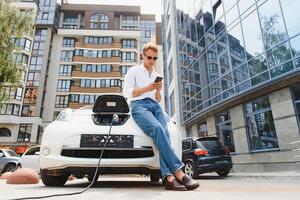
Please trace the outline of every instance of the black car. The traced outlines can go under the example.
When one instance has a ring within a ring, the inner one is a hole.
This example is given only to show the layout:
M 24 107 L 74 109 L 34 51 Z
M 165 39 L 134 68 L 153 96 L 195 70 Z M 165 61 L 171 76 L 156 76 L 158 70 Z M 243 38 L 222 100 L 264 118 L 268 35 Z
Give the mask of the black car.
M 202 137 L 198 138 L 192 137 L 194 138 L 187 138 L 182 140 L 182 160 L 185 165 L 184 169 L 185 173 L 191 177 L 196 178 L 202 173 L 215 172 L 222 177 L 226 177 L 229 173 L 232 167 L 232 160 L 228 150 L 224 147 L 217 137 Z

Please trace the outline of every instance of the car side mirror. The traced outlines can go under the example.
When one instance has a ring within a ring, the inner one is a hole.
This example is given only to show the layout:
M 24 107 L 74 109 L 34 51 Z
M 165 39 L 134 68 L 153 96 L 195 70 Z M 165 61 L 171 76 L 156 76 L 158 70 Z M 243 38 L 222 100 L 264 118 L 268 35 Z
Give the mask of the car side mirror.
M 4 155 L 1 151 L 0 156 L 1 159 Z
M 37 153 L 36 151 L 34 155 L 40 155 L 40 152 L 38 150 Z

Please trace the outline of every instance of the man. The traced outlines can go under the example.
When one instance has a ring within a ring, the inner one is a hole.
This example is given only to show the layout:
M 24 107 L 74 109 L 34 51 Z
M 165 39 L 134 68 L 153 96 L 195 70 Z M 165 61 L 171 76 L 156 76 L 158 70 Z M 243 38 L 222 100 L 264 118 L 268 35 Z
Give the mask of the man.
M 159 151 L 160 159 L 160 168 L 163 179 L 165 183 L 165 189 L 170 190 L 192 190 L 200 186 L 198 183 L 183 173 L 182 168 L 184 165 L 176 156 L 171 147 L 167 125 L 167 123 L 162 110 L 158 103 L 162 97 L 161 92 L 162 86 L 162 80 L 154 84 L 154 81 L 158 75 L 154 69 L 154 66 L 157 60 L 158 49 L 156 45 L 152 43 L 147 43 L 143 49 L 143 64 L 138 66 L 131 67 L 124 78 L 124 87 L 123 89 L 125 97 L 130 98 L 131 110 L 132 116 L 138 125 L 146 134 L 152 138 L 154 143 Z

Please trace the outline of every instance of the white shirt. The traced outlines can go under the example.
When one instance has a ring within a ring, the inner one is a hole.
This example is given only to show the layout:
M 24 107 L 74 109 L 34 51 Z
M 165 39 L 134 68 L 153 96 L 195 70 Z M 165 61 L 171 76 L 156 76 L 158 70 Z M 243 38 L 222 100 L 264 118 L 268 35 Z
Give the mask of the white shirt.
M 145 68 L 143 64 L 142 65 L 134 66 L 130 68 L 124 78 L 123 92 L 125 97 L 126 97 L 131 101 L 139 100 L 147 98 L 150 98 L 156 101 L 155 96 L 156 90 L 155 90 L 141 94 L 140 96 L 134 97 L 132 95 L 133 90 L 137 88 L 140 88 L 148 86 L 149 84 L 154 82 L 154 81 L 158 75 L 158 74 L 153 67 L 153 71 L 149 75 L 149 71 Z

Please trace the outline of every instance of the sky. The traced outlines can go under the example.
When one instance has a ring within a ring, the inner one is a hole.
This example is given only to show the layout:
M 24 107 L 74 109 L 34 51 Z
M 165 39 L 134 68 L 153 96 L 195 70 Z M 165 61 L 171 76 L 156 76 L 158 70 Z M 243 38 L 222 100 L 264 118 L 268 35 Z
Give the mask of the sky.
M 98 4 L 117 5 L 134 5 L 141 6 L 141 13 L 144 14 L 155 14 L 156 16 L 156 20 L 157 22 L 161 22 L 161 18 L 162 6 L 161 0 L 68 0 L 69 3 L 89 4 Z M 62 0 L 58 0 L 59 4 L 61 1 Z

